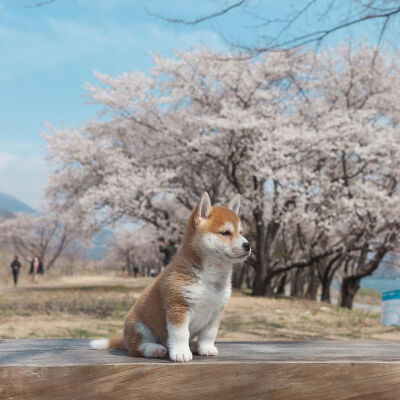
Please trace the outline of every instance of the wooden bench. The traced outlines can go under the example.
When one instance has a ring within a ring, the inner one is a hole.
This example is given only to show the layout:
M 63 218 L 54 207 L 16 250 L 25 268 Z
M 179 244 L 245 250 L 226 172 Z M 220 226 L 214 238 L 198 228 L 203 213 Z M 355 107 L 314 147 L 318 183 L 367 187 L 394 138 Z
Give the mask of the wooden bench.
M 54 399 L 124 399 L 203 399 L 207 400 L 234 399 L 291 399 L 296 400 L 363 399 L 400 400 L 400 342 L 357 341 L 341 342 L 325 341 L 303 342 L 228 342 L 217 344 L 221 355 L 217 358 L 195 357 L 191 363 L 177 364 L 164 360 L 153 360 L 129 357 L 125 352 L 88 349 L 88 340 L 60 340 L 34 339 L 8 340 L 0 340 L 0 399 L 33 399 L 37 400 Z

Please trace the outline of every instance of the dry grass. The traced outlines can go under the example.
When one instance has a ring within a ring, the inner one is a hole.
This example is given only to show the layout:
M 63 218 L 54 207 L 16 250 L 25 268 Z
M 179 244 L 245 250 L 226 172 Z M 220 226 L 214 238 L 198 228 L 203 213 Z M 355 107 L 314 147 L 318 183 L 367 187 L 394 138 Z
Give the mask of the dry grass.
M 26 337 L 37 338 L 41 337 L 54 338 L 80 338 L 113 336 L 121 334 L 125 314 L 144 288 L 153 278 L 129 278 L 106 276 L 78 276 L 55 279 L 47 278 L 35 286 L 26 280 L 21 282 L 23 287 L 14 290 L 11 285 L 0 287 L 0 338 Z M 218 338 L 220 340 L 292 340 L 315 339 L 399 339 L 400 329 L 380 326 L 380 314 L 356 310 L 346 310 L 320 303 L 302 300 L 253 298 L 235 291 L 224 313 Z M 363 298 L 374 305 L 380 300 L 363 292 Z
M 304 300 L 253 298 L 236 292 L 231 299 L 222 320 L 219 338 L 223 340 L 292 340 L 317 339 L 335 339 L 339 340 L 358 339 L 394 339 L 399 338 L 400 330 L 390 327 L 381 327 L 380 322 L 380 314 L 357 310 L 349 310 L 316 302 Z

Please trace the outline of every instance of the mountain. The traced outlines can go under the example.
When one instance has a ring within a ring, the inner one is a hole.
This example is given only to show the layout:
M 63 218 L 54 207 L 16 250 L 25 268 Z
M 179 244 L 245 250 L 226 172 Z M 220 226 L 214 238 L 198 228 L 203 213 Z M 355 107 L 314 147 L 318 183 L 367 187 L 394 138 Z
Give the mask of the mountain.
M 26 204 L 14 197 L 5 193 L 0 192 L 0 214 L 3 216 L 9 216 L 14 213 L 21 212 L 28 213 L 32 214 L 37 212 L 35 210 Z
M 4 219 L 11 218 L 13 215 L 14 214 L 4 209 L 0 208 L 0 218 L 6 218 Z

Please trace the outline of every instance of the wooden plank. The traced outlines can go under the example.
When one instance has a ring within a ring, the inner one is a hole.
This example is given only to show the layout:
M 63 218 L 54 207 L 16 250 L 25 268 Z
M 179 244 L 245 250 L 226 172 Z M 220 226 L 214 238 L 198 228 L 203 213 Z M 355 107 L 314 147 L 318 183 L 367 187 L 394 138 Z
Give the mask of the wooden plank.
M 340 362 L 344 361 L 353 362 L 400 362 L 400 342 L 388 341 L 349 341 L 345 342 L 329 341 L 306 341 L 302 342 L 276 341 L 272 342 L 223 342 L 217 343 L 220 355 L 216 358 L 195 357 L 195 362 L 286 362 Z M 68 365 L 93 364 L 156 363 L 168 363 L 168 360 L 153 360 L 130 357 L 127 353 L 119 351 L 102 351 L 89 349 L 89 341 L 84 339 L 80 340 L 72 339 L 5 339 L 0 341 L 0 365 Z
M 83 399 L 182 399 L 245 399 L 314 400 L 360 399 L 398 400 L 400 396 L 400 343 L 371 341 L 341 342 L 318 341 L 314 342 L 240 342 L 218 343 L 221 357 L 195 357 L 193 362 L 182 364 L 171 363 L 166 360 L 152 360 L 130 357 L 122 352 L 89 350 L 87 340 L 24 340 L 0 340 L 0 399 L 22 399 L 26 400 L 41 399 Z
M 179 399 L 262 399 L 331 400 L 346 399 L 389 399 L 398 400 L 400 392 L 400 365 L 375 364 L 311 363 L 304 364 L 294 363 L 232 363 L 208 364 L 204 363 L 172 364 L 144 364 L 46 367 L 0 367 L 0 399 L 44 400 L 67 399 L 81 400 L 86 399 Z

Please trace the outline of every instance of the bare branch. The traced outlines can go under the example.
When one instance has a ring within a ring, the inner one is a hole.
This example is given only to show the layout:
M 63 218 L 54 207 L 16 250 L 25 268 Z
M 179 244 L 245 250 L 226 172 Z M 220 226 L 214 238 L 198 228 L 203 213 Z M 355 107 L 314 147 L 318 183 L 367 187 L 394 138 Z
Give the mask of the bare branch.
M 146 8 L 146 11 L 151 15 L 162 19 L 167 22 L 180 24 L 187 25 L 195 25 L 206 21 L 212 19 L 216 18 L 228 13 L 232 10 L 241 6 L 245 4 L 249 0 L 241 0 L 227 7 L 215 12 L 195 19 L 189 20 L 177 18 L 167 18 L 160 15 L 152 12 Z
M 35 8 L 44 6 L 52 3 L 56 1 L 57 0 L 46 0 L 42 1 L 36 2 L 30 5 L 23 4 L 19 2 L 18 3 L 21 7 L 28 8 Z

